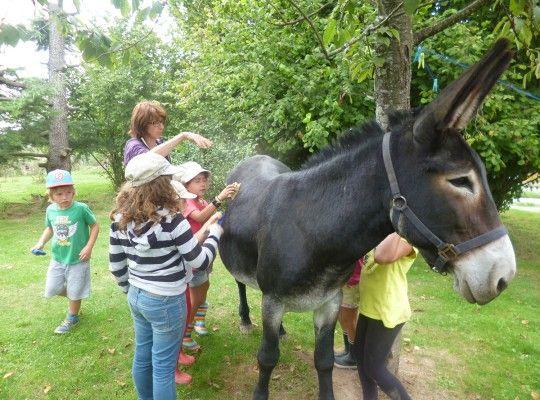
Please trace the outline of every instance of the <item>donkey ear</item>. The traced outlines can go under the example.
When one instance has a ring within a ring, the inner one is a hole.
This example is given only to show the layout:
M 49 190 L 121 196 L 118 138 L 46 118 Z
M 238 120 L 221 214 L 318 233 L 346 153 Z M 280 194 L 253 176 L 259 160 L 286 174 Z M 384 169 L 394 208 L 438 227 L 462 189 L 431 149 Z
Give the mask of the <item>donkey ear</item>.
M 483 58 L 469 69 L 459 78 L 446 87 L 435 100 L 423 109 L 415 120 L 413 131 L 415 141 L 424 144 L 430 144 L 437 140 L 443 131 L 450 128 L 462 131 L 475 114 L 484 99 L 509 64 L 513 55 L 509 48 L 510 42 L 505 39 L 499 39 Z

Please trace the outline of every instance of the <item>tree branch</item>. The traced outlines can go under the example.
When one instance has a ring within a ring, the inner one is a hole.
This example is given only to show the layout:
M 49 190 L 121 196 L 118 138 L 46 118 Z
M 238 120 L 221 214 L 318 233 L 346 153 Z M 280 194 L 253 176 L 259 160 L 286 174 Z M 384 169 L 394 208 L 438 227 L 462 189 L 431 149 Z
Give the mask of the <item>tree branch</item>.
M 48 158 L 48 156 L 49 155 L 40 153 L 20 152 L 17 152 L 13 153 L 8 153 L 12 156 L 19 157 L 40 158 Z
M 502 1 L 501 5 L 505 12 L 507 18 L 510 24 L 511 29 L 514 34 L 515 38 L 522 44 L 527 51 L 530 51 L 529 46 L 525 42 L 521 40 L 519 35 L 518 34 L 515 24 L 509 9 L 506 6 Z
M 19 82 L 5 78 L 4 77 L 0 75 L 0 84 L 4 84 L 7 86 L 11 88 L 21 89 L 25 89 L 26 87 L 25 83 Z
M 150 31 L 147 33 L 141 38 L 120 48 L 119 48 L 104 52 L 100 54 L 94 58 L 88 61 L 89 62 L 93 62 L 106 55 L 109 54 L 126 51 L 127 50 L 137 45 L 148 38 L 153 32 L 152 30 L 148 30 Z
M 363 30 L 362 34 L 357 37 L 350 40 L 341 46 L 328 53 L 330 57 L 333 57 L 339 53 L 348 49 L 352 45 L 359 41 L 364 37 L 369 35 L 375 31 L 381 26 L 387 22 L 394 15 L 399 16 L 402 12 L 395 14 L 402 6 L 404 2 L 400 2 L 391 12 L 378 22 L 374 25 L 369 25 Z
M 328 61 L 332 61 L 328 54 L 328 53 L 325 47 L 321 36 L 320 35 L 313 22 L 297 4 L 292 0 L 288 0 L 291 5 L 299 12 L 308 23 L 314 32 L 315 35 L 319 43 L 319 45 L 325 57 Z
M 273 25 L 283 27 L 283 26 L 294 25 L 298 23 L 302 22 L 306 20 L 304 17 L 301 17 L 296 19 L 288 21 L 284 21 L 279 23 L 273 23 L 271 22 Z M 308 18 L 318 14 L 320 12 L 332 4 L 333 3 L 329 2 L 320 7 L 319 9 L 307 15 Z
M 93 152 L 89 154 L 91 155 L 91 157 L 96 161 L 109 177 L 110 178 L 113 183 L 114 181 L 114 177 L 110 171 L 106 168 L 94 154 Z
M 464 8 L 456 13 L 434 24 L 414 33 L 413 41 L 415 46 L 420 43 L 424 40 L 452 26 L 461 20 L 467 17 L 472 14 L 486 4 L 488 4 L 492 1 L 488 0 L 475 0 Z

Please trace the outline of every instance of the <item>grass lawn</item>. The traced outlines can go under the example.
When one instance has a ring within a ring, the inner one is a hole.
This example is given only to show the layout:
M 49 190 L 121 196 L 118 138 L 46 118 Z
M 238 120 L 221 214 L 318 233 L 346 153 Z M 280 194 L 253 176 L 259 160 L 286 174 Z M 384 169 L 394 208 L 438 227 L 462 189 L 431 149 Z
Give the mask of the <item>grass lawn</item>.
M 522 193 L 522 197 L 525 198 L 540 198 L 540 191 L 525 191 Z
M 73 173 L 77 186 L 77 199 L 89 203 L 99 218 L 101 233 L 92 258 L 92 297 L 83 303 L 81 324 L 71 334 L 59 337 L 51 333 L 64 316 L 67 301 L 60 298 L 45 300 L 42 296 L 48 257 L 33 257 L 28 251 L 43 230 L 44 205 L 31 194 L 43 194 L 42 184 L 29 177 L 0 178 L 0 302 L 3 306 L 0 315 L 0 399 L 135 399 L 130 373 L 133 350 L 132 323 L 124 296 L 117 288 L 107 268 L 108 214 L 114 195 L 108 183 L 94 171 Z M 417 262 L 409 276 L 413 318 L 405 327 L 403 352 L 420 352 L 433 362 L 433 399 L 437 399 L 437 391 L 445 391 L 457 399 L 529 399 L 540 391 L 540 335 L 538 307 L 540 303 L 540 214 L 512 210 L 503 216 L 515 245 L 518 258 L 518 275 L 500 298 L 483 307 L 468 304 L 452 291 L 452 279 L 430 272 L 422 261 Z M 179 398 L 200 399 L 249 399 L 257 377 L 255 354 L 258 348 L 261 331 L 259 303 L 260 295 L 252 289 L 248 291 L 254 322 L 258 324 L 252 334 L 244 336 L 238 332 L 236 284 L 218 260 L 213 271 L 209 296 L 210 308 L 208 319 L 211 335 L 200 339 L 203 349 L 191 370 L 195 380 L 189 387 L 178 387 Z M 313 335 L 312 314 L 286 314 L 284 322 L 289 336 L 281 345 L 281 357 L 271 382 L 271 397 L 278 399 L 315 399 L 317 389 L 316 374 L 312 366 Z

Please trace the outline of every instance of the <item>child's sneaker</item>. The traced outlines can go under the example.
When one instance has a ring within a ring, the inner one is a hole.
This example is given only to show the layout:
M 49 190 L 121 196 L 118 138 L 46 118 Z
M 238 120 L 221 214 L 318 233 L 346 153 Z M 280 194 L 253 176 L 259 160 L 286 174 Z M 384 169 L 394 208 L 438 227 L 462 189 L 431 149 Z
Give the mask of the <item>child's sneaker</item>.
M 54 331 L 54 333 L 59 334 L 64 334 L 69 332 L 72 328 L 74 326 L 79 323 L 79 319 L 80 320 L 78 316 L 68 316 Z
M 192 380 L 192 376 L 184 372 L 177 369 L 176 368 L 174 379 L 175 379 L 175 383 L 181 385 L 186 385 L 190 384 Z
M 186 354 L 185 354 L 183 350 L 181 350 L 179 355 L 178 362 L 181 365 L 185 366 L 189 366 L 195 363 L 196 360 L 194 356 Z

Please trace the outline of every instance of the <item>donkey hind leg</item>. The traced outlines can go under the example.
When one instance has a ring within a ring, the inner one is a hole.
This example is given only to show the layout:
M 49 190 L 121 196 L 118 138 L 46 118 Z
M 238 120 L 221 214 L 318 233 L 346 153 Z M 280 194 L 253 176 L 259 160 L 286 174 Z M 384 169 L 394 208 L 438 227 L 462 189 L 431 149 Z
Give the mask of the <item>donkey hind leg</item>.
M 246 285 L 243 283 L 236 280 L 238 288 L 239 296 L 239 315 L 241 319 L 240 324 L 240 331 L 245 334 L 249 333 L 253 330 L 253 326 L 249 315 L 250 311 L 247 300 L 246 289 Z
M 260 348 L 257 356 L 259 369 L 259 379 L 253 395 L 253 400 L 264 400 L 268 399 L 269 393 L 268 387 L 272 371 L 277 363 L 280 354 L 279 347 L 279 330 L 284 311 L 284 306 L 276 299 L 268 295 L 263 294 L 262 305 L 263 336 Z
M 332 382 L 332 375 L 334 360 L 334 354 L 333 350 L 334 340 L 334 331 L 341 301 L 341 292 L 338 292 L 335 296 L 322 305 L 314 311 L 315 345 L 314 359 L 319 381 L 319 400 L 334 400 L 334 396 Z

